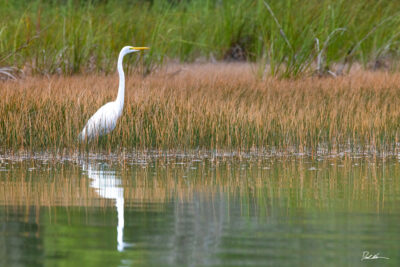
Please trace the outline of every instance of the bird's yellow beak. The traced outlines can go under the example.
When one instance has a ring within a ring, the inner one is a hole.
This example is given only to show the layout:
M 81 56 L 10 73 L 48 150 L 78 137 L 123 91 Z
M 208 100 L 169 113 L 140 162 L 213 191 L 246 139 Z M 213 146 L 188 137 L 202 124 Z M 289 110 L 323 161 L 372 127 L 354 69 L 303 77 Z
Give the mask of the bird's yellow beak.
M 149 47 L 130 47 L 131 50 L 144 50 L 151 49 Z

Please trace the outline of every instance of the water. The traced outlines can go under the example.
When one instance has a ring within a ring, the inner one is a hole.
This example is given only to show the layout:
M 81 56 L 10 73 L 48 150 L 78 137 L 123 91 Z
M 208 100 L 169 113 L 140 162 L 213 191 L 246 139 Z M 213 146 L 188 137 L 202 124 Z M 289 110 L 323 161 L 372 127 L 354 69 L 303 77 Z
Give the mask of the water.
M 122 161 L 92 160 L 19 160 L 3 159 L 0 164 L 0 266 L 299 266 L 353 266 L 369 264 L 400 266 L 400 164 L 396 158 L 344 157 L 219 157 L 176 157 L 133 159 Z M 361 260 L 364 251 L 389 259 Z

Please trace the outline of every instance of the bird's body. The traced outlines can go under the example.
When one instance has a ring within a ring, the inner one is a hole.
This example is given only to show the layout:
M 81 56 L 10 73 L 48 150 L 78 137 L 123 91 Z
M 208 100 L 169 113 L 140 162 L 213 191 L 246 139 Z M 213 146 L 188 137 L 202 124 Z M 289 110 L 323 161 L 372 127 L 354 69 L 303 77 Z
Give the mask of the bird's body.
M 109 133 L 115 129 L 118 118 L 122 115 L 122 108 L 119 108 L 117 102 L 113 101 L 108 103 L 104 105 L 90 118 L 85 126 L 79 136 L 80 140 L 91 139 L 99 135 L 104 135 Z
M 125 78 L 123 68 L 122 66 L 123 58 L 126 54 L 134 52 L 145 49 L 149 49 L 146 47 L 137 47 L 125 46 L 121 51 L 119 55 L 117 67 L 119 75 L 119 82 L 118 95 L 116 100 L 108 103 L 104 105 L 90 118 L 80 134 L 79 133 L 79 138 L 81 141 L 85 140 L 89 140 L 97 136 L 107 134 L 113 130 L 116 126 L 117 120 L 122 114 L 124 102 L 125 84 Z

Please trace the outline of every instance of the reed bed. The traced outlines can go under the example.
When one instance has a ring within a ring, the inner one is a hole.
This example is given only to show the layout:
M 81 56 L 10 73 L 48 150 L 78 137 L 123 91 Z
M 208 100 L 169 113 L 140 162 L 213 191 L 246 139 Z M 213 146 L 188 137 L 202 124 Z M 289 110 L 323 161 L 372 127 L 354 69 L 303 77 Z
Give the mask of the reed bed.
M 2 150 L 98 151 L 127 151 L 149 149 L 224 149 L 228 150 L 269 149 L 275 148 L 286 149 L 293 147 L 300 151 L 304 149 L 317 149 L 322 146 L 330 150 L 340 150 L 342 146 L 353 148 L 396 149 L 399 135 L 400 110 L 397 105 L 400 101 L 400 75 L 381 72 L 353 71 L 350 75 L 334 79 L 312 77 L 294 80 L 282 80 L 271 78 L 264 80 L 255 79 L 256 66 L 249 64 L 192 64 L 188 65 L 172 65 L 145 77 L 137 74 L 128 74 L 124 112 L 113 133 L 87 143 L 79 143 L 77 137 L 87 120 L 100 106 L 116 97 L 117 89 L 117 77 L 113 75 L 84 75 L 68 77 L 55 76 L 43 77 L 28 77 L 23 80 L 1 82 L 0 115 L 0 142 Z
M 149 46 L 153 49 L 145 54 L 144 65 L 149 73 L 166 60 L 177 60 L 184 62 L 192 62 L 198 60 L 244 60 L 257 62 L 260 74 L 269 74 L 282 77 L 292 77 L 315 71 L 321 74 L 332 72 L 342 73 L 355 62 L 361 63 L 364 67 L 379 68 L 398 68 L 395 59 L 399 56 L 400 2 L 391 0 L 373 1 L 358 0 L 354 1 L 311 0 L 306 2 L 286 0 L 279 1 L 263 0 L 186 0 L 180 1 L 146 0 L 131 1 L 123 0 L 36 0 L 32 1 L 20 0 L 6 0 L 0 2 L 0 68 L 12 75 L 17 75 L 21 72 L 8 67 L 15 67 L 27 74 L 68 74 L 100 72 L 107 73 L 114 70 L 114 60 L 122 46 L 128 45 Z M 340 63 L 341 67 L 334 69 L 334 63 Z M 131 59 L 132 64 L 139 63 Z

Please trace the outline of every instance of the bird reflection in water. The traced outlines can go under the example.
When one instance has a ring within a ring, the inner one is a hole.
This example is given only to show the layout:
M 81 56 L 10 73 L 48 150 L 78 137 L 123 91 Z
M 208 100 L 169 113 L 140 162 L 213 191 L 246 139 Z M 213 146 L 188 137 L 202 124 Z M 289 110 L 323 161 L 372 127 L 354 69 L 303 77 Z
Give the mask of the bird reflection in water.
M 86 171 L 88 176 L 91 180 L 90 187 L 95 189 L 96 192 L 102 197 L 108 199 L 115 199 L 115 204 L 117 211 L 118 220 L 117 227 L 117 247 L 118 251 L 122 251 L 131 244 L 123 242 L 124 228 L 124 189 L 122 186 L 122 182 L 120 178 L 116 176 L 115 171 L 109 170 L 105 170 L 104 165 L 95 165 L 91 163 L 87 163 L 82 165 L 83 167 L 83 171 Z

